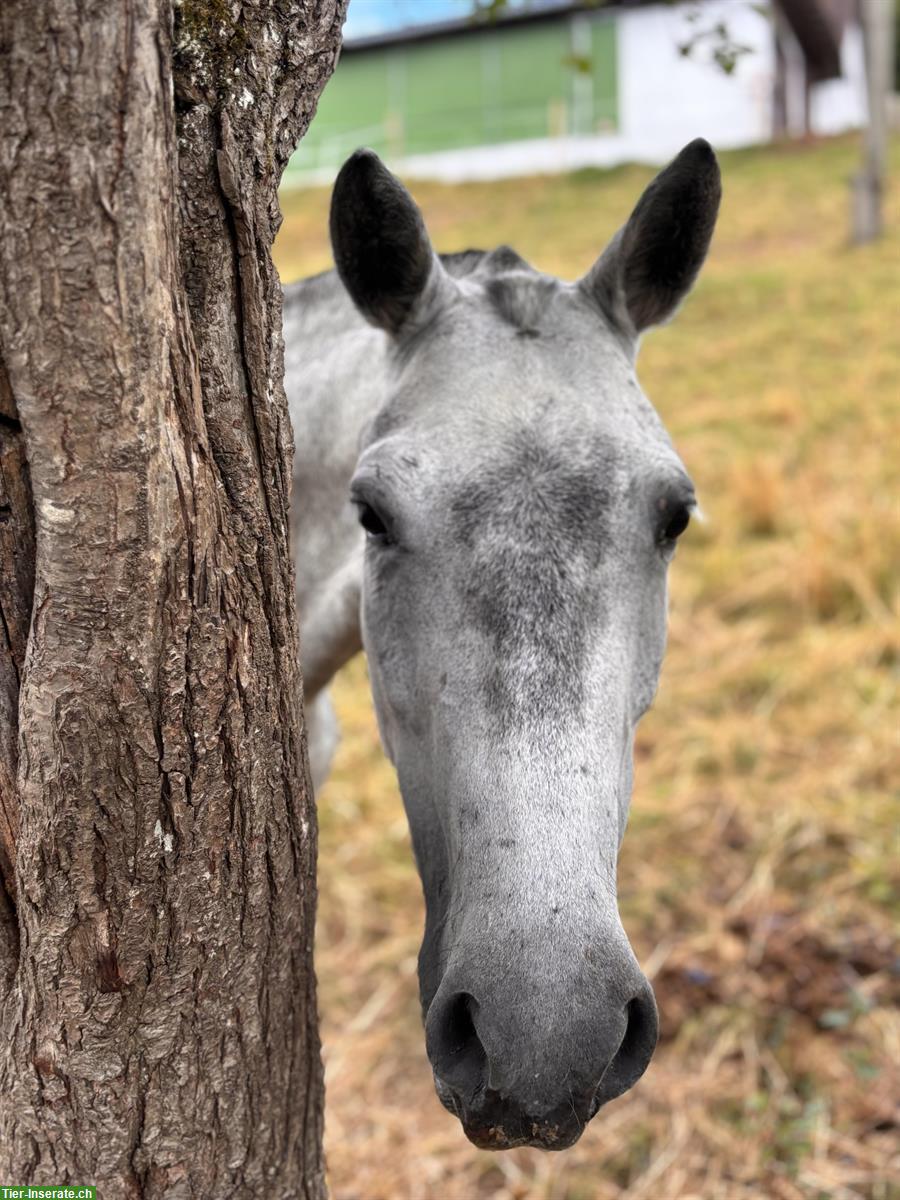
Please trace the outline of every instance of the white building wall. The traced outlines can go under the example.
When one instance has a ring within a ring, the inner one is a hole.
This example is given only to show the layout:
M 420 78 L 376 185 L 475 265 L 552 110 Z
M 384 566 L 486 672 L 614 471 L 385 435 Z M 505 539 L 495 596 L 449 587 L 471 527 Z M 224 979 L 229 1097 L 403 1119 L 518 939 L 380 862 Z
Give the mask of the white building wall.
M 718 0 L 712 3 L 651 7 L 627 11 L 619 21 L 620 130 L 628 159 L 656 164 L 667 159 L 694 136 L 703 136 L 721 150 L 768 141 L 772 128 L 772 100 L 775 64 L 773 31 L 769 19 L 743 0 Z M 720 21 L 725 23 L 732 41 L 751 50 L 740 57 L 732 75 L 725 75 L 702 42 L 690 57 L 681 56 L 678 48 L 699 30 L 707 30 Z M 691 25 L 690 12 L 699 13 L 699 20 Z

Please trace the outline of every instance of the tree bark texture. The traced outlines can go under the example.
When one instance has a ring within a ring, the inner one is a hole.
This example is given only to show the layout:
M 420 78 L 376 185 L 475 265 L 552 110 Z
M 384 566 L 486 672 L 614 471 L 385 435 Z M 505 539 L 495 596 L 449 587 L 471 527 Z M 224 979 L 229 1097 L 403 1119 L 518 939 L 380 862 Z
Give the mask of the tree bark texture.
M 275 188 L 335 63 L 346 0 L 4 0 L 0 8 L 0 556 L 0 1182 L 97 1183 L 100 1197 L 323 1197 L 322 1085 L 311 952 L 315 909 L 315 827 L 305 754 L 288 524 L 291 436 L 283 391 L 280 289 L 269 251 L 280 220 Z

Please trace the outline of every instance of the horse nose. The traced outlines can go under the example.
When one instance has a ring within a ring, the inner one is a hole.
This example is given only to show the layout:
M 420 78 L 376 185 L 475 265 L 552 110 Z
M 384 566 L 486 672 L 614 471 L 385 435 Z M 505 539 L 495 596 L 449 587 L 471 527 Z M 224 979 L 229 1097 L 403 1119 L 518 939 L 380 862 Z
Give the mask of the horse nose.
M 658 1015 L 653 991 L 648 981 L 642 977 L 641 986 L 636 994 L 625 1007 L 625 1032 L 618 1049 L 605 1070 L 592 1102 L 591 1117 L 604 1104 L 627 1091 L 640 1079 L 650 1062 L 658 1040 Z
M 489 1066 L 487 1054 L 476 1029 L 475 1016 L 479 1009 L 478 1002 L 469 994 L 463 991 L 444 996 L 438 995 L 430 1007 L 426 1023 L 426 1048 L 433 1068 L 438 1078 L 455 1096 L 471 1100 L 484 1090 L 489 1076 Z
M 442 985 L 429 1008 L 426 1023 L 426 1044 L 440 1098 L 459 1116 L 470 1139 L 483 1148 L 499 1149 L 527 1143 L 557 1150 L 575 1143 L 587 1123 L 602 1105 L 629 1089 L 643 1075 L 655 1048 L 658 1031 L 657 1011 L 651 987 L 642 975 L 632 995 L 622 1007 L 612 1011 L 604 1004 L 586 1020 L 583 1014 L 566 1029 L 556 1014 L 542 1026 L 540 1011 L 532 1010 L 524 1019 L 496 1004 L 480 1003 L 470 991 Z

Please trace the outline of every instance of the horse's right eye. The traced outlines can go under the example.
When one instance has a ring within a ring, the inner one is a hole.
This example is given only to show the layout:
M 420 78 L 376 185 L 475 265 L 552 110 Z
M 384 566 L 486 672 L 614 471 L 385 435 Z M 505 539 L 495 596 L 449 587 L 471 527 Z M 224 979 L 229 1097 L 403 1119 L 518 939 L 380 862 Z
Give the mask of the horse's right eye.
M 386 524 L 375 509 L 370 505 L 364 502 L 356 502 L 359 521 L 368 536 L 375 540 L 389 543 L 390 539 Z

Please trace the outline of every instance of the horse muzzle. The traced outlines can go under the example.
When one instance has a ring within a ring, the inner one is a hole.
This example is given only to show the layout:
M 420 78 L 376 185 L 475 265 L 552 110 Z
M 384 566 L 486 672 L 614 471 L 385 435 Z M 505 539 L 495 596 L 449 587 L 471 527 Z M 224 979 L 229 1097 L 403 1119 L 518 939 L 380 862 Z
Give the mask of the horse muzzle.
M 472 991 L 458 988 L 449 971 L 429 1008 L 426 1021 L 426 1042 L 439 1098 L 459 1118 L 469 1139 L 479 1148 L 499 1150 L 526 1145 L 557 1151 L 573 1145 L 601 1106 L 629 1089 L 643 1074 L 655 1049 L 658 1032 L 656 1005 L 650 985 L 638 971 L 632 979 L 626 999 L 598 1004 L 596 996 L 558 995 L 542 1004 L 539 995 L 519 992 L 511 1004 L 503 1008 L 496 993 L 478 1000 Z

